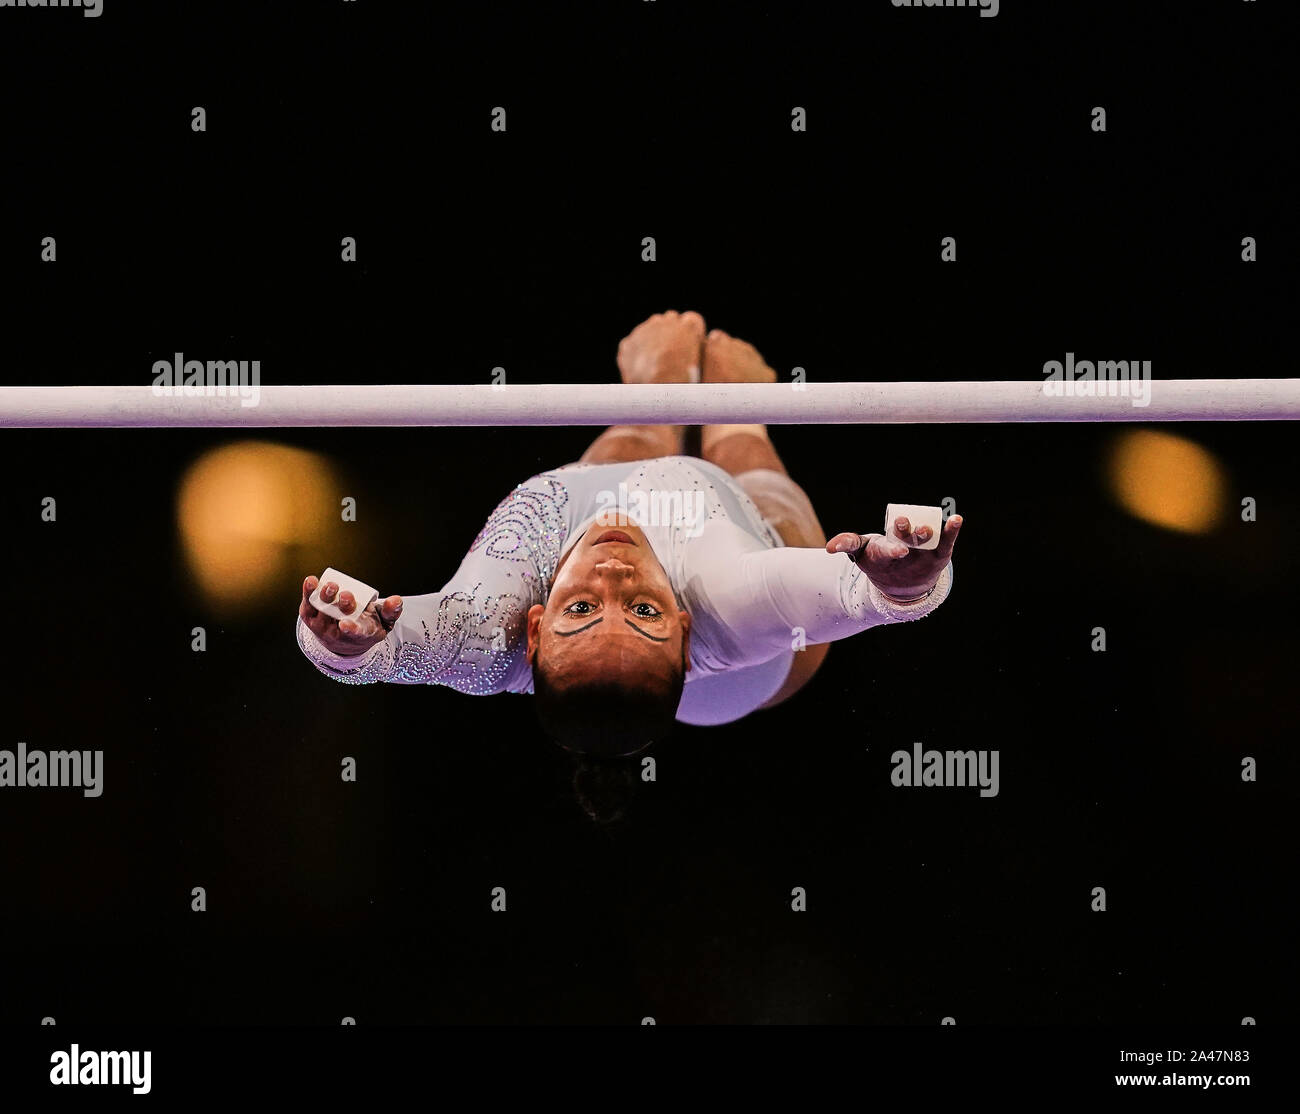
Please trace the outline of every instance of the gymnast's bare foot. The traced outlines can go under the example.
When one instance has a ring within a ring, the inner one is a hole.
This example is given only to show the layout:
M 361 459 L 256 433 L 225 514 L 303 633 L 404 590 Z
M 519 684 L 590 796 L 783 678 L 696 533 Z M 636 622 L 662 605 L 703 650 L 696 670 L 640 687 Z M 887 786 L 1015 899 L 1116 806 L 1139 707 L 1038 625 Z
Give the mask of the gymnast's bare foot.
M 752 345 L 715 328 L 708 335 L 704 343 L 702 370 L 702 381 L 706 383 L 740 383 L 745 382 L 774 383 L 777 375 Z
M 617 361 L 623 383 L 653 383 L 698 382 L 700 378 L 701 347 L 706 324 L 701 315 L 692 311 L 679 314 L 673 310 L 652 316 L 635 328 L 619 345 Z

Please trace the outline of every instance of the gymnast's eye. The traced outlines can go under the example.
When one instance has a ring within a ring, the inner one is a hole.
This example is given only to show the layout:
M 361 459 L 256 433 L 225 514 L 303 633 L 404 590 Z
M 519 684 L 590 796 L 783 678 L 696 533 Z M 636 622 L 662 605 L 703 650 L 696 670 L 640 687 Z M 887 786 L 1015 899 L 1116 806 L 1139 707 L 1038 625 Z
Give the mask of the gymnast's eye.
M 663 613 L 653 605 L 649 603 L 642 602 L 634 605 L 633 611 L 639 618 L 661 618 Z
M 572 603 L 564 609 L 564 614 L 572 614 L 582 616 L 588 615 L 592 613 L 594 609 L 593 605 L 588 601 L 580 600 Z

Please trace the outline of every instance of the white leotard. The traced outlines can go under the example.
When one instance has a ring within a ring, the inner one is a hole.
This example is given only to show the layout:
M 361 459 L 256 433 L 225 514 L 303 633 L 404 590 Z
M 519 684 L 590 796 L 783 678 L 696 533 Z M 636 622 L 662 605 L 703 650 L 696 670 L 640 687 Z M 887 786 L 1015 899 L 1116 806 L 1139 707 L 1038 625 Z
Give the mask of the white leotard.
M 303 651 L 322 673 L 346 683 L 390 682 L 436 684 L 475 694 L 533 691 L 526 654 L 525 617 L 532 604 L 546 604 L 558 562 L 599 512 L 617 506 L 639 525 L 667 575 L 680 607 L 691 615 L 690 666 L 678 718 L 687 723 L 721 723 L 739 718 L 768 700 L 786 679 L 797 646 L 835 641 L 883 623 L 917 619 L 944 601 L 952 584 L 951 563 L 926 601 L 905 606 L 886 601 L 848 555 L 786 546 L 745 492 L 722 470 L 695 457 L 675 456 L 631 463 L 567 466 L 537 475 L 516 487 L 493 511 L 452 578 L 436 593 L 403 596 L 403 612 L 387 638 L 358 657 L 335 656 L 298 620 L 297 637 Z

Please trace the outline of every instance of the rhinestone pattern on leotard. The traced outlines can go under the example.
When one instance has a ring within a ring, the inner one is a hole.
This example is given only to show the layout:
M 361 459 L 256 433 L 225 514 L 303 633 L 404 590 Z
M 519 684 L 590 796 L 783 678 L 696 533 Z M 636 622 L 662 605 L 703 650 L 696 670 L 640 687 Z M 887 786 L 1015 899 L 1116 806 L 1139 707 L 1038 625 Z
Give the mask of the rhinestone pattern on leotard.
M 303 651 L 324 673 L 344 683 L 363 684 L 384 681 L 412 684 L 440 684 L 469 694 L 486 695 L 506 690 L 527 691 L 530 686 L 525 657 L 525 616 L 532 603 L 545 603 L 567 533 L 565 510 L 570 498 L 566 486 L 554 473 L 545 473 L 517 486 L 492 512 L 469 548 L 467 562 L 476 556 L 510 564 L 504 578 L 517 584 L 517 590 L 488 592 L 483 581 L 447 591 L 439 601 L 434 625 L 419 621 L 419 638 L 408 638 L 394 649 L 394 637 L 379 644 L 352 669 L 338 670 L 323 657 L 323 648 L 299 621 L 298 642 Z

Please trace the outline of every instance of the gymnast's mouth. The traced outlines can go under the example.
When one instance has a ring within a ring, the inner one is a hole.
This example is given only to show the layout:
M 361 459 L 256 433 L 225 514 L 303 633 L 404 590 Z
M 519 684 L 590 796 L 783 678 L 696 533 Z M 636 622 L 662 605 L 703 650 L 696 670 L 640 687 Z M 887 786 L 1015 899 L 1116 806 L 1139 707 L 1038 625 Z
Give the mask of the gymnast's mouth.
M 612 542 L 636 546 L 636 544 L 628 534 L 622 531 L 616 530 L 607 530 L 602 533 L 593 541 L 592 545 L 598 545 Z

